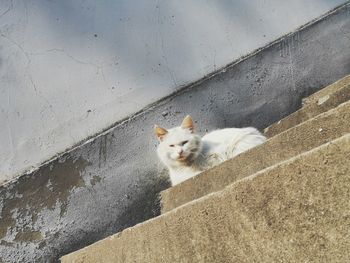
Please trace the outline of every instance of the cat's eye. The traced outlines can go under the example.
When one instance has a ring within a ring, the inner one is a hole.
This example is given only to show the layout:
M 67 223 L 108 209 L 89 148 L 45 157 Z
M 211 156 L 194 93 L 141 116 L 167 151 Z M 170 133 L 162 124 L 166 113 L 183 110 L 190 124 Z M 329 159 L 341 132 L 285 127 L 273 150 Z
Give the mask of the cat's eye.
M 184 145 L 189 142 L 187 141 L 183 141 L 181 144 L 182 147 Z
M 172 144 L 170 145 L 168 146 L 170 147 L 174 147 L 176 145 Z

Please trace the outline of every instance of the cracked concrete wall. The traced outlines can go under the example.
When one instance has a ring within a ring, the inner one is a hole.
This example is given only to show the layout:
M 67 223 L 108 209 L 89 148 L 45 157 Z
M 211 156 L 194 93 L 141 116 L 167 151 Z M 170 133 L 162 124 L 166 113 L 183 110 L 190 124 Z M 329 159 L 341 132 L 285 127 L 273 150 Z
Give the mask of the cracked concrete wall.
M 350 73 L 350 3 L 333 12 L 318 22 L 281 39 L 238 63 L 234 63 L 215 75 L 200 81 L 191 86 L 186 87 L 177 93 L 132 117 L 56 159 L 44 165 L 35 172 L 22 176 L 17 180 L 0 186 L 0 262 L 54 262 L 60 256 L 83 247 L 109 235 L 159 214 L 159 209 L 157 193 L 168 186 L 167 177 L 161 175 L 162 167 L 158 161 L 155 152 L 157 141 L 153 133 L 153 124 L 157 123 L 167 127 L 178 125 L 184 116 L 189 113 L 193 116 L 201 133 L 218 127 L 243 126 L 251 125 L 262 128 L 280 119 L 300 107 L 301 99 Z
M 158 1 L 106 1 L 99 3 L 93 0 L 63 0 L 59 1 L 39 0 L 1 0 L 0 6 L 0 183 L 10 179 L 26 171 L 36 169 L 38 165 L 59 153 L 165 96 L 175 91 L 181 86 L 196 80 L 315 18 L 345 1 L 338 0 L 283 1 L 275 0 L 227 1 Z

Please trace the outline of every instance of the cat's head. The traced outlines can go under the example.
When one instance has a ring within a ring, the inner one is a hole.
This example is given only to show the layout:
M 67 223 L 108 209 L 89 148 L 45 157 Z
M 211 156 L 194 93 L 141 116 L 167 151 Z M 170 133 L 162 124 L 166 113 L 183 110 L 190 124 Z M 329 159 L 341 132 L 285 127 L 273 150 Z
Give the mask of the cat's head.
M 174 168 L 178 166 L 185 166 L 189 165 L 197 158 L 200 153 L 202 148 L 202 144 L 201 139 L 199 135 L 195 134 L 194 130 L 194 126 L 192 118 L 188 115 L 187 115 L 180 126 L 168 130 L 155 125 L 155 132 L 157 136 L 160 143 L 157 149 L 158 156 L 166 165 Z

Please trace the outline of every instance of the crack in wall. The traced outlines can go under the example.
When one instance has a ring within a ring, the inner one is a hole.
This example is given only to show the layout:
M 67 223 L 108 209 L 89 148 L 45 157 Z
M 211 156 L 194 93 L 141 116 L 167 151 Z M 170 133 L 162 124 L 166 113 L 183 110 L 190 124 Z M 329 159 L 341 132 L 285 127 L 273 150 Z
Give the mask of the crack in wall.
M 157 14 L 157 18 L 158 34 L 160 39 L 161 45 L 161 50 L 162 54 L 161 56 L 163 59 L 165 63 L 165 66 L 168 72 L 168 73 L 172 80 L 174 84 L 174 88 L 178 86 L 174 72 L 171 71 L 168 60 L 166 56 L 164 41 L 163 35 L 162 34 L 160 24 L 161 26 L 160 13 L 160 1 L 158 0 L 156 7 L 158 10 Z
M 60 53 L 74 61 L 79 64 L 92 66 L 98 70 L 106 66 L 102 66 L 95 63 L 84 61 L 75 57 L 67 52 L 65 49 L 61 48 L 52 48 L 44 51 L 34 52 L 30 52 L 27 54 L 36 56 L 37 55 L 45 55 L 45 53 L 55 52 Z
M 113 63 L 106 63 L 103 65 L 99 65 L 95 63 L 91 62 L 84 61 L 75 57 L 67 52 L 65 49 L 61 48 L 53 48 L 40 52 L 31 52 L 27 54 L 35 56 L 38 55 L 45 55 L 46 53 L 55 52 L 60 53 L 65 56 L 77 63 L 80 64 L 94 67 L 97 71 L 96 73 L 98 74 L 101 73 L 102 79 L 104 82 L 106 86 L 108 86 L 107 83 L 105 75 L 103 69 L 107 67 L 109 67 L 113 65 Z
M 37 89 L 37 85 L 35 83 L 32 75 L 30 71 L 30 65 L 32 61 L 30 56 L 36 55 L 40 55 L 44 54 L 44 52 L 40 52 L 36 53 L 32 52 L 27 52 L 22 45 L 5 35 L 5 34 L 1 33 L 0 36 L 6 39 L 20 50 L 22 51 L 26 58 L 27 59 L 26 70 L 25 70 L 28 75 L 29 80 L 35 92 L 47 105 L 47 107 L 42 110 L 42 112 L 46 109 L 47 109 L 51 112 L 53 116 L 57 121 L 60 127 L 64 126 L 58 115 L 53 109 L 53 107 L 49 100 Z M 90 65 L 95 67 L 99 70 L 100 68 L 96 65 L 89 63 L 85 63 L 76 59 L 68 54 L 63 50 L 54 48 L 55 49 L 51 49 L 44 51 L 47 52 L 51 52 L 55 51 L 62 52 L 76 62 L 81 64 L 85 64 Z M 68 133 L 73 142 L 75 140 L 71 134 L 72 133 Z M 12 135 L 11 138 L 12 140 Z M 12 144 L 13 146 L 13 141 Z
M 0 15 L 0 19 L 12 10 L 14 6 L 13 5 L 13 1 L 15 0 L 10 0 L 10 4 L 8 8 L 9 9 L 7 9 L 1 14 Z

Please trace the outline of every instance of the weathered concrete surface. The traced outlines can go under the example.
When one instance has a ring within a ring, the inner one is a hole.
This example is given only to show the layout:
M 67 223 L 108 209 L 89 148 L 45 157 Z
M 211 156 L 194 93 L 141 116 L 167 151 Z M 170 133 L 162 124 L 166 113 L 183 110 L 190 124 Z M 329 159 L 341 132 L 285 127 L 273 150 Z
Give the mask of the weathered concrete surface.
M 312 104 L 316 103 L 321 99 L 325 97 L 338 91 L 350 83 L 350 75 L 348 75 L 344 77 L 328 86 L 312 94 L 306 98 L 305 97 L 302 101 L 303 106 L 307 105 L 308 104 Z
M 166 212 L 186 203 L 216 191 L 222 190 L 223 188 L 239 179 L 243 178 L 282 161 L 286 160 L 303 152 L 305 152 L 350 132 L 350 102 L 347 102 L 334 109 L 320 115 L 314 118 L 288 130 L 268 140 L 267 142 L 239 155 L 231 160 L 227 161 L 220 165 L 204 172 L 182 183 L 161 192 L 162 213 Z
M 191 1 L 129 0 L 107 1 L 85 0 L 0 0 L 0 184 L 18 176 L 78 143 L 136 112 L 190 83 L 216 70 L 312 20 L 346 2 L 346 0 L 308 0 L 306 5 L 304 0 L 283 1 L 279 0 Z
M 43 262 L 56 260 L 59 256 L 76 250 L 137 223 L 159 214 L 159 207 L 156 201 L 156 194 L 168 186 L 165 178 L 159 176 L 163 168 L 158 161 L 155 151 L 157 142 L 153 132 L 153 125 L 157 123 L 167 127 L 178 125 L 185 114 L 191 114 L 196 121 L 200 132 L 217 128 L 235 126 L 239 127 L 252 125 L 262 129 L 294 111 L 301 105 L 301 99 L 310 94 L 350 73 L 350 59 L 349 32 L 350 24 L 348 4 L 315 23 L 277 41 L 273 44 L 228 67 L 222 71 L 183 89 L 177 93 L 113 127 L 104 133 L 67 153 L 63 156 L 44 165 L 38 170 L 0 187 L 0 225 L 4 225 L 1 231 L 5 232 L 0 241 L 0 258 L 6 262 Z M 81 178 L 67 185 L 56 183 L 51 185 L 53 175 L 63 177 L 62 181 L 68 180 L 72 173 Z M 21 234 L 25 230 L 32 231 L 32 236 L 30 241 Z M 35 183 L 37 177 L 41 177 L 40 182 Z
M 62 258 L 62 263 L 75 262 L 119 262 L 123 263 L 134 262 L 146 263 L 167 262 L 296 262 L 350 262 L 350 256 L 350 190 L 350 134 L 290 160 L 255 174 L 228 187 L 222 191 L 197 200 L 163 215 L 126 230 Z
M 271 137 L 309 119 L 338 105 L 349 100 L 350 100 L 350 76 L 346 76 L 346 77 L 339 81 L 325 88 L 313 95 L 308 99 L 303 100 L 303 107 L 299 110 L 283 119 L 277 122 L 266 128 L 264 132 L 267 137 Z

